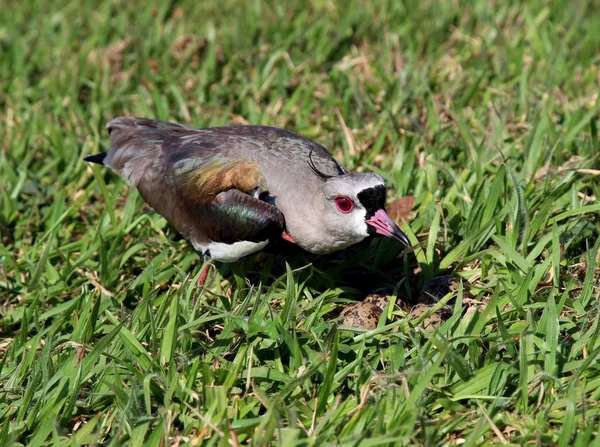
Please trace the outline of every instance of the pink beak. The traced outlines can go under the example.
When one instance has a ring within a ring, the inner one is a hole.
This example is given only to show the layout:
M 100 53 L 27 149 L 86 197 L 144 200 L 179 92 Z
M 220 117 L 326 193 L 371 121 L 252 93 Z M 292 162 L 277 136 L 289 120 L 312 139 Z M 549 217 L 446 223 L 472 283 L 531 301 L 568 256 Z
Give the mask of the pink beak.
M 384 209 L 379 209 L 372 217 L 365 222 L 374 228 L 377 234 L 392 238 L 402 243 L 407 247 L 410 247 L 410 243 L 407 237 L 400 229 L 386 212 Z

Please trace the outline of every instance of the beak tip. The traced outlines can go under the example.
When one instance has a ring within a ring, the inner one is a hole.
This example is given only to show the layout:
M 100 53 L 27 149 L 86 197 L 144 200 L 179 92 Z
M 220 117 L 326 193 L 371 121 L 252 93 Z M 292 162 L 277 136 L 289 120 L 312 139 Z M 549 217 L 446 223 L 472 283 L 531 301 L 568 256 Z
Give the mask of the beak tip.
M 367 224 L 373 227 L 376 233 L 385 236 L 390 237 L 400 242 L 408 248 L 411 247 L 410 241 L 406 235 L 383 209 L 376 211 L 373 217 L 367 220 Z
M 396 235 L 396 239 L 408 248 L 412 247 L 408 238 L 404 232 L 400 231 L 399 230 L 399 234 Z

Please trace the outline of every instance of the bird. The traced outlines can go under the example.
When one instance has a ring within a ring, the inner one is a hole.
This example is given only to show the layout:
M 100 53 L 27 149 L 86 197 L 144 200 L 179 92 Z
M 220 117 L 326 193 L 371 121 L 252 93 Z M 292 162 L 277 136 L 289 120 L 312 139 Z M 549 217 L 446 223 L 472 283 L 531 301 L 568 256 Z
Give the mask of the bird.
M 314 254 L 325 254 L 340 250 L 374 236 L 390 237 L 409 247 L 409 239 L 385 211 L 386 187 L 382 176 L 372 172 L 352 172 L 340 165 L 324 147 L 309 139 L 284 129 L 258 125 L 238 125 L 200 129 L 181 124 L 130 116 L 110 120 L 107 125 L 110 141 L 109 151 L 85 157 L 85 161 L 106 166 L 121 175 L 130 185 L 138 190 L 145 202 L 168 221 L 206 259 L 229 263 L 241 260 L 283 240 Z

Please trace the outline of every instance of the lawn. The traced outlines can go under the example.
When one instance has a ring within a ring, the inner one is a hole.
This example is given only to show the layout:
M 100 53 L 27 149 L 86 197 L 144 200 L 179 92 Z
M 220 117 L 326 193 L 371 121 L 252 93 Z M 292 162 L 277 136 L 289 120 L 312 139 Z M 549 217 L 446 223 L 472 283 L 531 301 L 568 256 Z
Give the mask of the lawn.
M 592 445 L 600 430 L 600 201 L 600 142 L 600 6 L 592 0 L 470 1 L 180 1 L 34 1 L 3 2 L 0 32 L 0 445 L 334 445 Z M 349 169 L 378 172 L 388 183 L 388 204 L 413 195 L 414 203 L 402 227 L 415 246 L 410 251 L 388 240 L 371 241 L 327 257 L 301 253 L 261 254 L 241 263 L 212 269 L 205 287 L 196 286 L 203 260 L 117 176 L 82 159 L 107 148 L 106 121 L 123 114 L 182 122 L 200 127 L 250 123 L 283 127 L 318 141 Z M 372 289 L 385 286 L 414 304 L 416 291 L 439 274 L 460 278 L 459 288 L 441 299 L 453 312 L 440 326 L 428 327 L 390 304 L 373 330 L 343 327 L 337 317 L 344 306 L 359 301 Z

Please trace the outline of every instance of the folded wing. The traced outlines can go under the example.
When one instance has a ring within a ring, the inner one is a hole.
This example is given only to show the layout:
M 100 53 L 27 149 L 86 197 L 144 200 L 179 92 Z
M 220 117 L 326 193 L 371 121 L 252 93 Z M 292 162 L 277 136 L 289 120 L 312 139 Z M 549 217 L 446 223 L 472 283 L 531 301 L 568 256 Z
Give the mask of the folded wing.
M 242 241 L 259 242 L 280 237 L 285 227 L 284 217 L 276 207 L 258 198 L 269 189 L 259 165 L 241 156 L 224 155 L 220 147 L 227 144 L 227 138 L 220 139 L 218 134 L 205 133 L 182 125 L 132 117 L 123 117 L 110 121 L 107 127 L 110 133 L 111 146 L 102 163 L 119 172 L 131 185 L 136 187 L 146 202 L 173 225 L 176 229 L 198 249 L 203 251 L 213 242 L 232 244 Z

